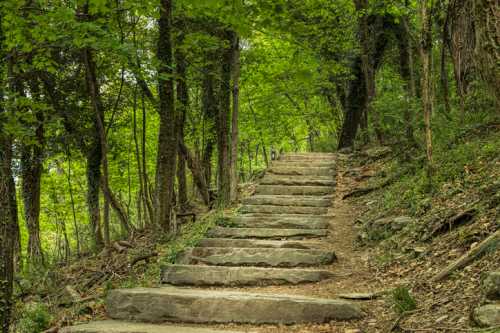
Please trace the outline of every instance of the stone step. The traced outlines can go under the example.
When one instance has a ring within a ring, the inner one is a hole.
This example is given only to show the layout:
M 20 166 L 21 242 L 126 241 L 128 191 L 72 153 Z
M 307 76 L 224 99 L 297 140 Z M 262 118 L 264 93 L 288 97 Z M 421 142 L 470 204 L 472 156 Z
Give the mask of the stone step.
M 308 221 L 314 222 L 318 222 L 323 221 L 330 222 L 332 216 L 316 215 L 292 214 L 246 214 L 243 216 L 237 216 L 232 218 L 237 218 L 241 217 L 247 219 L 255 219 L 255 221 L 263 220 L 270 221 L 275 221 L 285 219 L 300 219 L 305 222 Z
M 299 167 L 277 166 L 271 166 L 265 174 L 279 175 L 300 176 L 329 176 L 333 177 L 335 173 L 335 169 L 330 167 Z
M 318 207 L 296 206 L 287 206 L 265 205 L 243 205 L 238 211 L 244 214 L 248 213 L 271 214 L 280 214 L 291 213 L 295 214 L 318 215 L 326 215 L 328 212 L 328 207 Z
M 326 270 L 296 269 L 284 269 L 249 267 L 235 267 L 188 265 L 170 265 L 162 268 L 161 279 L 162 283 L 180 286 L 260 286 L 311 283 L 333 278 L 333 273 Z
M 321 196 L 333 194 L 335 190 L 333 186 L 298 186 L 276 185 L 258 185 L 256 188 L 256 194 L 261 195 L 302 195 L 309 196 L 314 195 Z
M 332 264 L 336 259 L 334 251 L 303 249 L 277 248 L 224 248 L 196 247 L 194 248 L 189 248 L 179 254 L 176 263 L 186 265 L 193 265 L 200 264 L 218 266 L 243 266 L 266 267 L 280 267 L 284 268 L 301 267 L 307 267 Z
M 284 161 L 335 161 L 335 154 L 302 154 L 292 153 L 290 154 L 285 154 L 281 156 L 280 156 L 279 160 Z
M 331 177 L 326 176 L 318 176 L 314 177 L 304 176 L 294 176 L 266 175 L 258 184 L 265 185 L 277 185 L 300 186 L 335 186 L 336 180 Z
M 242 331 L 226 330 L 222 330 L 207 328 L 170 325 L 160 325 L 139 323 L 109 320 L 108 320 L 106 321 L 100 321 L 92 322 L 75 326 L 62 328 L 58 333 L 243 333 Z
M 273 239 L 292 238 L 296 239 L 307 238 L 314 238 L 325 237 L 329 234 L 327 229 L 293 229 L 271 228 L 240 228 L 220 227 L 216 227 L 207 232 L 207 237 L 212 238 L 240 238 Z
M 330 168 L 334 168 L 336 164 L 334 161 L 288 161 L 278 160 L 272 162 L 271 167 L 303 167 L 322 168 L 326 167 Z
M 217 238 L 216 238 L 204 238 L 198 242 L 197 247 L 218 247 L 241 248 L 284 248 L 307 249 L 318 249 L 326 247 L 326 243 L 321 242 L 317 241 L 303 241 L 287 240 L 283 241 L 279 240 L 268 240 L 246 239 Z
M 248 217 L 243 215 L 225 219 L 227 224 L 233 227 L 244 228 L 271 228 L 294 229 L 329 229 L 329 222 L 325 219 L 320 220 L 318 219 L 313 219 L 308 216 L 304 216 L 303 218 L 298 217 L 288 218 L 266 218 L 265 216 L 257 217 L 252 216 Z M 275 215 L 271 215 L 272 217 L 276 217 Z
M 151 322 L 161 322 L 165 321 L 193 323 L 227 323 L 272 324 L 319 323 L 325 323 L 334 320 L 346 320 L 360 318 L 364 315 L 357 305 L 344 300 L 320 299 L 306 297 L 238 292 L 178 288 L 172 287 L 164 288 L 143 288 L 111 290 L 106 300 L 108 316 L 117 319 Z
M 288 206 L 298 206 L 321 207 L 327 207 L 331 206 L 333 200 L 332 196 L 326 196 L 322 197 L 314 196 L 303 196 L 299 197 L 291 195 L 280 195 L 276 196 L 270 195 L 255 195 L 250 197 L 243 199 L 242 203 L 246 205 L 265 205 Z

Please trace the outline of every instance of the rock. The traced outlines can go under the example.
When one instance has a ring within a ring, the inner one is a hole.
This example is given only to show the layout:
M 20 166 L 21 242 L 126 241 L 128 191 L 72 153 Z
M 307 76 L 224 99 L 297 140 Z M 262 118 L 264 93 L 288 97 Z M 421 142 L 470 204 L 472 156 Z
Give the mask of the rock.
M 284 241 L 278 240 L 267 240 L 245 239 L 214 238 L 205 238 L 200 241 L 197 245 L 197 247 L 221 247 L 244 248 L 284 248 L 307 249 L 316 249 L 325 248 L 327 244 L 317 241 L 302 241 L 288 240 Z
M 280 269 L 249 267 L 230 267 L 208 266 L 178 265 L 168 265 L 162 269 L 161 280 L 164 283 L 180 286 L 184 285 L 205 286 L 262 286 L 273 285 L 296 284 L 317 282 L 334 277 L 332 272 L 324 270 L 298 269 Z
M 287 206 L 265 205 L 245 205 L 240 208 L 240 212 L 244 214 L 246 213 L 269 214 L 285 214 L 289 213 L 294 214 L 317 215 L 325 215 L 329 212 L 327 207 L 318 207 L 296 206 Z
M 246 238 L 269 239 L 296 238 L 294 239 L 309 238 L 314 238 L 325 237 L 328 233 L 328 229 L 289 229 L 267 228 L 235 228 L 215 227 L 208 232 L 206 236 L 213 238 Z
M 331 251 L 293 249 L 285 248 L 279 249 L 241 248 L 214 248 L 199 247 L 195 248 L 190 248 L 180 253 L 177 262 L 179 264 L 200 264 L 222 266 L 288 267 L 306 267 L 332 264 L 336 259 L 335 253 Z
M 294 218 L 277 218 L 255 217 L 238 216 L 227 220 L 228 224 L 234 227 L 247 228 L 271 228 L 294 229 L 329 229 L 329 222 L 325 219 L 319 220 L 320 219 L 315 219 L 305 216 L 302 218 L 292 217 Z
M 479 307 L 474 310 L 473 315 L 474 320 L 478 325 L 482 327 L 486 327 L 499 326 L 500 324 L 500 304 L 491 304 L 485 305 Z
M 266 195 L 254 195 L 243 200 L 243 204 L 248 205 L 265 205 L 288 206 L 297 206 L 320 207 L 327 207 L 331 206 L 333 199 L 331 196 L 322 197 L 314 196 L 304 196 L 282 195 L 278 196 Z
M 358 306 L 343 300 L 322 299 L 294 296 L 279 295 L 193 289 L 169 288 L 144 288 L 113 290 L 109 293 L 106 303 L 108 315 L 113 319 L 132 320 L 150 322 L 162 322 L 167 320 L 172 322 L 205 323 L 292 324 L 299 323 L 324 323 L 333 320 L 348 320 L 362 317 L 363 313 Z
M 482 282 L 482 290 L 486 298 L 490 299 L 491 300 L 500 300 L 500 271 L 496 271 L 498 272 L 492 272 L 486 273 L 486 275 Z
M 323 176 L 308 177 L 300 176 L 302 177 L 292 176 L 267 175 L 260 182 L 261 185 L 275 185 L 298 186 L 328 186 L 332 187 L 335 186 L 336 182 L 333 178 L 328 176 L 322 177 Z
M 333 186 L 299 186 L 277 185 L 258 185 L 256 188 L 256 193 L 260 195 L 315 195 L 322 196 L 332 194 L 335 190 Z
M 368 149 L 362 152 L 363 154 L 364 155 L 371 159 L 377 159 L 382 158 L 386 156 L 392 152 L 391 148 L 386 146 L 382 146 L 380 147 L 376 147 Z
M 178 326 L 170 325 L 157 325 L 107 320 L 109 321 L 100 321 L 69 327 L 62 328 L 59 332 L 62 333 L 244 333 L 239 331 L 231 331 L 197 327 Z
M 409 224 L 413 222 L 413 220 L 411 217 L 405 216 L 402 216 L 394 218 L 390 224 L 390 226 L 393 231 L 397 231 L 401 230 L 407 226 Z

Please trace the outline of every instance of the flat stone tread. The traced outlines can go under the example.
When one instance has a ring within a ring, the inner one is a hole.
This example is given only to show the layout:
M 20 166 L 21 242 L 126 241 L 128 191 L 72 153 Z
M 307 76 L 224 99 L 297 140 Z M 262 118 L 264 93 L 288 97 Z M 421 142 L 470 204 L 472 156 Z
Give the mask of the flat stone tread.
M 271 167 L 276 167 L 274 166 L 283 167 L 327 167 L 333 168 L 337 167 L 335 161 L 308 161 L 304 160 L 298 161 L 291 161 L 280 160 L 276 161 L 272 161 Z
M 327 229 L 294 229 L 272 228 L 237 228 L 215 227 L 207 233 L 207 237 L 218 238 L 276 238 L 299 237 L 325 237 L 329 234 Z
M 218 238 L 203 238 L 197 245 L 197 247 L 219 247 L 242 248 L 284 248 L 307 249 L 320 249 L 325 248 L 329 245 L 323 242 L 317 241 L 281 240 L 269 240 L 247 239 Z
M 109 292 L 107 300 L 108 313 L 112 318 L 121 319 L 125 316 L 135 320 L 154 321 L 165 321 L 201 323 L 241 323 L 262 324 L 266 323 L 279 324 L 306 323 L 323 323 L 338 319 L 343 320 L 359 318 L 364 315 L 358 306 L 345 300 L 314 298 L 298 296 L 250 293 L 246 292 L 225 291 L 168 287 L 163 288 L 142 288 L 113 290 Z
M 253 217 L 249 218 L 245 218 L 244 215 L 238 218 L 227 220 L 231 227 L 246 228 L 269 228 L 292 229 L 328 229 L 329 225 L 328 221 L 324 220 L 319 220 L 309 219 L 306 217 L 302 219 L 300 218 L 290 218 L 276 219 L 256 218 Z
M 307 267 L 332 264 L 337 258 L 334 252 L 329 250 L 309 249 L 273 248 L 226 248 L 204 247 L 196 247 L 194 248 L 188 248 L 180 253 L 177 258 L 177 263 L 187 265 L 202 264 L 220 266 L 244 266 L 267 267 Z
M 306 186 L 319 186 L 334 187 L 337 181 L 331 177 L 327 177 L 321 178 L 316 177 L 312 178 L 313 177 L 297 176 L 265 176 L 258 184 L 265 185 L 273 185 Z
M 161 281 L 168 284 L 177 285 L 216 286 L 262 286 L 271 285 L 294 284 L 317 282 L 334 277 L 332 272 L 325 270 L 303 269 L 259 268 L 261 267 L 236 267 L 214 266 L 190 265 L 168 265 L 162 269 Z
M 309 196 L 314 195 L 322 196 L 332 194 L 335 190 L 333 186 L 314 186 L 284 185 L 258 185 L 256 188 L 256 193 L 266 195 L 305 195 Z
M 236 218 L 253 219 L 265 220 L 269 221 L 273 221 L 285 219 L 299 219 L 305 221 L 327 221 L 331 220 L 332 216 L 330 215 L 315 215 L 293 214 L 261 214 L 255 213 L 253 214 L 248 214 L 231 217 L 230 219 Z
M 266 174 L 277 175 L 301 176 L 329 176 L 333 177 L 335 173 L 335 168 L 329 167 L 292 167 L 278 166 L 274 166 L 269 168 L 266 172 Z
M 272 205 L 260 204 L 258 205 L 244 205 L 240 207 L 239 211 L 244 214 L 249 213 L 277 214 L 290 213 L 310 215 L 326 215 L 328 212 L 328 207 L 306 206 L 292 205 L 288 206 L 280 205 Z
M 286 206 L 292 205 L 296 206 L 317 207 L 327 207 L 331 206 L 333 200 L 332 196 L 303 196 L 299 197 L 291 195 L 253 195 L 253 196 L 243 199 L 242 204 L 260 205 L 265 204 L 269 205 Z
M 130 322 L 110 320 L 104 321 L 97 321 L 74 326 L 62 328 L 59 332 L 62 333 L 243 333 L 242 331 L 226 330 L 221 330 L 208 328 L 170 325 L 161 325 L 149 324 Z

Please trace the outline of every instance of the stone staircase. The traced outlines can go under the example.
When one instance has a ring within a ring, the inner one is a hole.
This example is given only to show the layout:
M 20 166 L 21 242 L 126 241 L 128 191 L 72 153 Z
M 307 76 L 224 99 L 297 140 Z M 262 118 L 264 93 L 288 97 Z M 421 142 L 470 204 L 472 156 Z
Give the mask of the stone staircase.
M 179 256 L 176 264 L 168 266 L 162 271 L 161 281 L 166 287 L 125 289 L 111 291 L 106 301 L 107 313 L 112 320 L 65 328 L 62 332 L 98 333 L 105 332 L 128 333 L 200 333 L 235 332 L 201 327 L 199 324 L 218 324 L 234 323 L 260 325 L 269 324 L 323 323 L 335 320 L 347 320 L 363 317 L 363 312 L 355 304 L 342 300 L 235 291 L 231 287 L 242 288 L 313 283 L 333 278 L 333 274 L 327 269 L 336 259 L 335 253 L 331 251 L 325 239 L 328 235 L 331 219 L 330 210 L 335 189 L 335 154 L 296 153 L 283 155 L 279 160 L 274 162 L 256 189 L 255 196 L 244 199 L 239 215 L 227 219 L 225 226 L 212 229 L 195 247 L 187 249 Z M 197 326 L 175 326 L 166 323 L 198 324 Z

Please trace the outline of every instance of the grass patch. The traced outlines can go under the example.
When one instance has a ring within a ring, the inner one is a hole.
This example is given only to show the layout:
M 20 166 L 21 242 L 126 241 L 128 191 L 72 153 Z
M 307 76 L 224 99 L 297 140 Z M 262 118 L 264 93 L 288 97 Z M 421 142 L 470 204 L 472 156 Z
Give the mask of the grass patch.
M 392 301 L 393 307 L 398 314 L 402 314 L 416 309 L 416 301 L 413 297 L 408 289 L 403 286 L 395 288 L 392 292 Z

